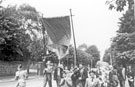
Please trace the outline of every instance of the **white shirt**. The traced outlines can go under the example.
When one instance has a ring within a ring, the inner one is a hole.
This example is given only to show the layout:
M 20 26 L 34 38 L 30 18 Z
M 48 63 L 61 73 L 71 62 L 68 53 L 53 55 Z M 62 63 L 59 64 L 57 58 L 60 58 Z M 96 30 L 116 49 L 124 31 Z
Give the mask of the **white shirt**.
M 91 79 L 90 77 L 86 79 L 85 87 L 95 87 L 98 83 L 99 85 L 99 80 L 96 78 L 95 77 L 92 81 L 92 77 Z

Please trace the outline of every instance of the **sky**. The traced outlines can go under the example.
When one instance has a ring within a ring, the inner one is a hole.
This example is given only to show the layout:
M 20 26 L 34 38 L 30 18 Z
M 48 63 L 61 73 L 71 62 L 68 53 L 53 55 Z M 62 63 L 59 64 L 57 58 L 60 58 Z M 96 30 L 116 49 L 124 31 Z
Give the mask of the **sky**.
M 3 3 L 4 6 L 7 6 L 8 4 L 15 5 L 15 4 L 20 5 L 25 3 L 30 5 L 36 8 L 39 12 L 43 13 L 44 17 L 54 17 L 61 16 L 70 15 L 70 13 L 69 9 L 72 9 L 73 19 L 74 30 L 75 34 L 76 44 L 78 46 L 84 43 L 85 43 L 89 46 L 92 45 L 96 45 L 98 48 L 101 54 L 101 58 L 103 55 L 105 50 L 110 47 L 111 40 L 110 39 L 115 36 L 116 36 L 116 32 L 118 29 L 119 28 L 118 25 L 119 20 L 117 19 L 120 18 L 122 15 L 123 14 L 114 10 L 112 10 L 112 11 L 108 9 L 108 5 L 105 4 L 106 0 L 5 0 Z M 73 40 L 71 40 L 71 43 L 73 43 Z

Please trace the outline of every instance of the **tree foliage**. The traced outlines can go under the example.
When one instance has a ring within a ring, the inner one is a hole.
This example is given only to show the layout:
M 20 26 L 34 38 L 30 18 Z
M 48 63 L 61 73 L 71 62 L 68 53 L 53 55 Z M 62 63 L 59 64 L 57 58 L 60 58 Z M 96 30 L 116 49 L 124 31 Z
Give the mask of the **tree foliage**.
M 133 9 L 134 7 L 133 8 L 134 4 L 134 0 L 107 0 L 106 3 L 108 6 L 109 4 L 109 9 L 112 9 L 110 10 L 115 9 L 117 10 L 115 11 L 121 11 L 119 12 L 124 11 L 125 7 L 128 6 L 128 9 Z
M 77 64 L 82 63 L 86 64 L 90 64 L 91 63 L 91 59 L 92 61 L 93 59 L 91 55 L 79 49 L 77 49 L 77 57 L 76 61 L 77 59 Z M 74 47 L 70 46 L 69 49 L 69 53 L 61 60 L 63 61 L 65 65 L 69 65 L 74 64 Z
M 116 48 L 111 47 L 107 49 L 106 49 L 105 53 L 103 57 L 103 61 L 109 63 L 107 64 L 112 64 L 114 66 L 120 63 L 117 63 L 120 61 L 118 59 L 120 58 L 116 57 L 118 52 L 118 51 L 114 49 Z
M 80 45 L 79 44 L 78 49 L 79 49 L 83 51 L 87 51 L 85 50 L 89 47 L 84 43 Z
M 16 12 L 16 8 L 15 6 L 11 7 L 10 6 L 6 8 L 2 7 L 1 6 L 0 13 L 0 47 L 1 47 L 0 49 L 2 60 L 12 60 L 12 57 L 16 57 L 15 56 L 18 52 L 19 54 L 21 53 L 19 47 L 18 43 L 20 42 L 18 41 L 17 37 L 20 33 L 19 29 L 20 23 L 18 19 L 19 19 L 17 15 L 18 15 L 17 10 Z
M 94 62 L 93 60 L 95 66 L 96 62 L 100 60 L 100 53 L 98 49 L 95 45 L 91 45 L 93 46 L 89 46 L 85 52 L 91 55 L 92 55 L 92 57 L 94 58 Z
M 133 10 L 130 10 L 130 9 L 123 15 L 124 16 L 120 18 L 120 27 L 118 31 L 116 32 L 118 32 L 117 36 L 113 38 L 113 42 L 112 42 L 114 46 L 112 46 L 116 48 L 116 51 L 118 51 L 116 58 L 119 58 L 125 60 L 126 63 L 127 61 L 127 63 L 131 61 L 131 59 L 132 61 L 134 57 L 133 54 L 134 56 L 134 51 L 132 50 L 135 50 L 135 29 L 134 20 L 133 16 L 134 14 Z M 124 64 L 126 64 L 125 62 Z
M 25 5 L 21 5 L 18 9 L 16 6 L 0 7 L 0 48 L 1 46 L 0 51 L 1 56 L 0 60 L 7 61 L 14 61 L 14 60 L 18 61 L 22 61 L 38 57 L 37 55 L 41 54 L 41 53 L 43 49 L 42 37 L 43 36 L 39 37 L 39 33 L 40 35 L 42 31 L 42 26 L 40 22 L 40 18 L 41 18 L 39 14 L 34 7 L 29 6 L 24 4 Z
M 108 62 L 110 64 L 111 52 L 111 48 L 109 48 L 105 50 L 105 55 L 104 53 L 103 60 L 104 62 Z
M 124 10 L 125 5 L 121 3 L 125 3 L 128 4 L 128 10 L 123 14 L 121 18 L 119 18 L 120 22 L 119 23 L 119 31 L 118 29 L 117 34 L 112 40 L 112 44 L 110 49 L 113 49 L 114 52 L 113 57 L 114 57 L 113 60 L 115 60 L 118 65 L 121 64 L 123 64 L 125 66 L 128 64 L 132 64 L 134 63 L 135 53 L 134 54 L 135 46 L 135 24 L 134 17 L 133 0 L 113 0 L 118 2 L 117 4 L 116 2 L 116 7 L 112 7 L 117 9 L 117 11 L 121 11 Z M 119 4 L 120 3 L 122 4 Z

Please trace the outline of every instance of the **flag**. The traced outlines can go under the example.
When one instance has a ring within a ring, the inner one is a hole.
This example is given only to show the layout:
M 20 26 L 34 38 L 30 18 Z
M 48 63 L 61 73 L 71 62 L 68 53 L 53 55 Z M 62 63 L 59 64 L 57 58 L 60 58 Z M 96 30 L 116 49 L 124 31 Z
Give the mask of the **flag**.
M 48 36 L 48 45 L 47 47 L 53 51 L 57 53 L 56 54 L 60 57 L 58 58 L 62 58 L 69 52 L 67 52 L 69 44 L 70 44 L 71 36 L 71 32 L 70 21 L 70 17 L 68 16 L 63 16 L 65 17 L 61 17 L 47 18 L 43 18 L 43 23 L 45 24 L 43 24 L 45 29 L 46 29 Z
M 58 48 L 58 52 L 59 58 L 63 58 L 65 55 L 66 57 L 66 55 L 68 52 L 68 46 L 64 45 L 60 45 L 59 50 Z
M 47 48 L 53 52 L 55 52 L 57 55 L 59 59 L 64 57 L 68 52 L 69 46 L 65 45 L 63 45 L 53 44 L 51 40 L 49 38 L 48 42 L 49 40 L 47 47 Z
M 43 18 L 44 26 L 47 31 L 47 33 L 54 44 L 63 45 L 69 45 L 71 37 L 71 32 L 70 21 L 70 17 L 68 16 L 63 16 L 65 17 L 61 17 L 49 18 Z

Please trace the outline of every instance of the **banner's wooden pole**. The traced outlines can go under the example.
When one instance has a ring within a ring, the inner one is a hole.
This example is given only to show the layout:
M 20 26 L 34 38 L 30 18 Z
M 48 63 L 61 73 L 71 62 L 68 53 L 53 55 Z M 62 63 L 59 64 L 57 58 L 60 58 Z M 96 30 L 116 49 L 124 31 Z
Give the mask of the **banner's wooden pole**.
M 72 31 L 73 35 L 74 45 L 74 68 L 76 66 L 77 56 L 76 44 L 75 37 L 74 29 L 72 15 L 73 17 L 72 13 L 72 9 L 70 9 L 71 22 Z
M 135 22 L 135 0 L 134 0 L 134 22 Z M 135 23 L 134 23 L 135 24 Z

